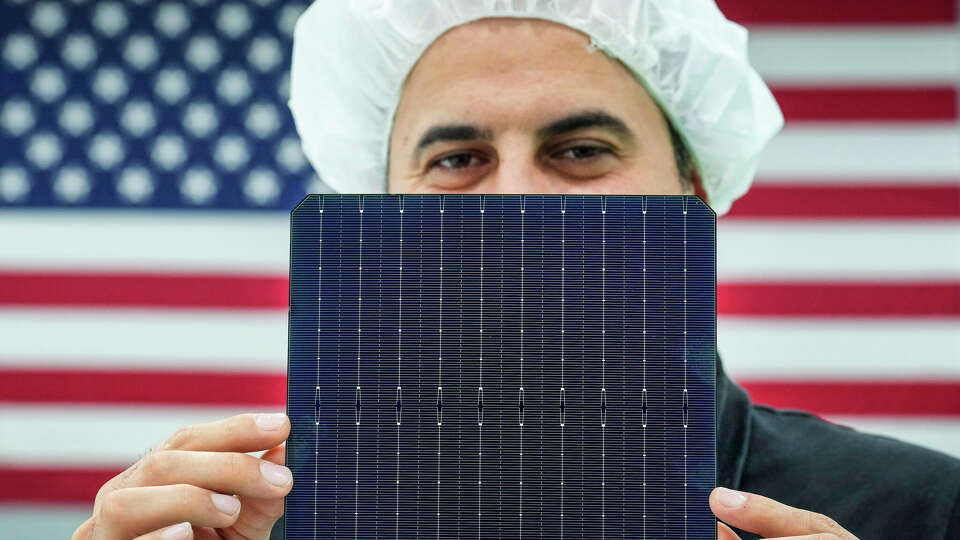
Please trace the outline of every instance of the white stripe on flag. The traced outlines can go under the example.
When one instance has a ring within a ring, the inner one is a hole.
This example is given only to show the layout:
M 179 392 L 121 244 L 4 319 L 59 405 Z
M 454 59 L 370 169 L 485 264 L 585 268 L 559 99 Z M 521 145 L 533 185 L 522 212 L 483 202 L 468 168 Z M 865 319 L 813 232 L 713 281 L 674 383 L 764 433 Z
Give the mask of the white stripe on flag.
M 867 28 L 837 27 L 827 28 L 821 27 L 801 28 L 786 26 L 768 26 L 750 29 L 749 52 L 752 63 L 768 82 L 813 84 L 825 82 L 862 84 L 869 83 L 913 84 L 920 83 L 955 83 L 960 76 L 960 37 L 955 26 L 932 26 L 889 28 L 874 26 Z
M 249 223 L 234 218 L 220 221 L 204 217 L 194 220 L 189 227 L 173 226 L 168 214 L 148 213 L 75 217 L 65 215 L 40 216 L 35 220 L 20 216 L 0 215 L 0 229 L 10 233 L 0 238 L 0 252 L 4 252 L 0 270 L 135 271 L 201 271 L 231 274 L 242 272 L 284 275 L 288 272 L 288 228 L 285 216 L 257 217 Z M 960 228 L 948 221 L 931 222 L 822 220 L 799 223 L 739 220 L 721 221 L 718 227 L 718 275 L 721 280 L 778 277 L 811 278 L 940 278 L 960 276 Z M 125 231 L 104 242 L 110 230 Z M 898 250 L 893 258 L 890 249 Z M 52 245 L 68 247 L 51 249 Z
M 236 311 L 90 310 L 15 309 L 0 311 L 0 328 L 4 328 L 4 337 L 0 342 L 0 366 L 37 368 L 50 367 L 81 369 L 101 368 L 168 370 L 212 370 L 284 373 L 286 369 L 287 343 L 287 315 L 285 311 L 252 312 Z M 50 335 L 55 339 L 42 339 Z
M 873 186 L 895 186 L 899 185 L 906 186 L 919 183 L 939 185 L 956 185 L 960 182 L 960 178 L 953 176 L 933 176 L 918 178 L 911 174 L 904 176 L 873 176 L 865 175 L 845 176 L 841 178 L 830 178 L 823 176 L 805 176 L 791 177 L 786 175 L 774 176 L 762 176 L 755 178 L 754 185 L 857 185 L 867 188 Z
M 34 368 L 81 369 L 238 371 L 283 374 L 286 368 L 286 314 L 263 315 L 239 313 L 172 315 L 108 310 L 101 313 L 45 310 L 0 311 L 0 326 L 11 330 L 0 345 L 0 366 L 7 368 Z M 954 321 L 900 319 L 886 320 L 824 320 L 735 318 L 721 317 L 718 321 L 718 347 L 727 369 L 733 376 L 748 379 L 835 378 L 931 378 L 960 376 L 960 337 Z M 59 339 L 36 340 L 45 331 Z
M 11 539 L 39 539 L 70 538 L 75 529 L 90 517 L 93 509 L 92 500 L 90 505 L 13 504 L 0 504 L 0 530 Z
M 815 126 L 788 126 L 771 141 L 760 162 L 758 174 L 763 177 L 779 176 L 789 178 L 817 178 L 825 180 L 840 180 L 865 176 L 920 180 L 928 178 L 960 178 L 960 128 L 953 124 L 899 125 L 872 125 L 868 126 L 819 124 Z
M 217 314 L 192 313 L 179 314 L 110 310 L 96 313 L 66 310 L 0 310 L 0 326 L 11 330 L 0 346 L 0 366 L 8 368 L 53 368 L 80 369 L 245 371 L 274 374 L 286 372 L 286 313 L 250 314 L 233 312 Z M 784 379 L 797 378 L 915 378 L 960 376 L 960 338 L 955 321 L 897 319 L 891 320 L 785 320 L 721 317 L 718 321 L 718 347 L 728 371 L 735 377 Z M 44 331 L 59 339 L 36 340 Z
M 225 212 L 128 211 L 79 213 L 56 211 L 6 211 L 0 214 L 0 251 L 0 268 L 87 269 L 154 271 L 212 271 L 228 273 L 288 273 L 289 217 L 283 213 L 260 214 Z
M 271 410 L 244 410 L 225 408 L 187 407 L 122 407 L 100 406 L 18 406 L 2 405 L 0 410 L 0 464 L 6 465 L 112 467 L 126 468 L 152 448 L 163 442 L 179 428 L 189 425 L 209 422 L 241 413 L 284 412 Z
M 887 380 L 960 378 L 960 333 L 954 320 L 891 320 L 788 320 L 719 318 L 717 331 L 718 347 L 725 368 L 733 379 L 763 379 L 788 381 L 792 379 L 882 379 Z
M 875 279 L 955 279 L 960 277 L 960 227 L 949 221 L 919 222 L 873 221 L 869 222 L 820 220 L 813 222 L 791 223 L 764 221 L 737 220 L 720 223 L 717 228 L 717 275 L 720 282 L 729 280 L 746 281 L 750 280 L 815 279 L 835 280 L 864 278 Z

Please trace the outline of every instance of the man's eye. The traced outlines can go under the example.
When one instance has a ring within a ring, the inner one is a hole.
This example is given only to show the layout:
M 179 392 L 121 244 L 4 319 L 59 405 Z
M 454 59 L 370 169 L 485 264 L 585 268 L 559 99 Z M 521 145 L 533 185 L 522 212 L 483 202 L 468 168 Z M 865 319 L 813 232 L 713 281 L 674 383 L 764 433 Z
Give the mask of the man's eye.
M 434 162 L 431 167 L 439 167 L 443 169 L 452 170 L 462 169 L 482 164 L 483 160 L 477 156 L 469 153 L 458 153 L 446 156 Z
M 574 161 L 581 160 L 586 160 L 606 154 L 612 153 L 610 149 L 599 146 L 580 145 L 578 146 L 571 147 L 554 154 L 555 158 Z

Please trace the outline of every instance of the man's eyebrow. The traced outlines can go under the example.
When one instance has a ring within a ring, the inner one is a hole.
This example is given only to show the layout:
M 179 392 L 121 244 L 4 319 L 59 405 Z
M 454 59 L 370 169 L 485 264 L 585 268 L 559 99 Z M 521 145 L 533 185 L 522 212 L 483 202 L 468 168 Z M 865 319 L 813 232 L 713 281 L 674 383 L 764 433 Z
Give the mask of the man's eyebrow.
M 439 142 L 455 141 L 484 140 L 488 141 L 493 139 L 493 135 L 491 130 L 465 124 L 463 125 L 441 125 L 430 128 L 419 140 L 415 148 L 417 153 L 432 144 Z
M 599 128 L 608 130 L 625 137 L 632 138 L 633 134 L 624 122 L 618 118 L 604 111 L 598 110 L 592 110 L 571 114 L 550 123 L 537 130 L 537 137 L 542 140 L 559 135 L 587 128 Z

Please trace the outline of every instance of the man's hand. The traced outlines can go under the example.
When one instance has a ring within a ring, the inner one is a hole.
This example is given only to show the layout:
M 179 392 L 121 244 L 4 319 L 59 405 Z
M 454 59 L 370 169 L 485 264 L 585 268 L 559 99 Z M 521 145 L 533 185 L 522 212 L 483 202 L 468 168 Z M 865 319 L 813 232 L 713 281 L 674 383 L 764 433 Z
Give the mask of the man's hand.
M 828 516 L 791 507 L 762 496 L 718 487 L 711 493 L 709 501 L 712 511 L 720 520 L 740 529 L 758 534 L 763 537 L 784 540 L 858 540 Z M 728 527 L 722 523 L 718 523 L 718 540 L 739 540 L 738 536 Z
M 290 422 L 284 414 L 244 414 L 210 423 L 186 427 L 179 430 L 157 448 L 102 486 L 96 497 L 92 516 L 75 531 L 72 540 L 200 540 L 225 539 L 266 540 L 272 527 L 283 512 L 283 498 L 292 488 L 292 474 L 285 466 L 285 446 L 278 446 L 289 436 Z M 270 449 L 260 459 L 245 454 Z

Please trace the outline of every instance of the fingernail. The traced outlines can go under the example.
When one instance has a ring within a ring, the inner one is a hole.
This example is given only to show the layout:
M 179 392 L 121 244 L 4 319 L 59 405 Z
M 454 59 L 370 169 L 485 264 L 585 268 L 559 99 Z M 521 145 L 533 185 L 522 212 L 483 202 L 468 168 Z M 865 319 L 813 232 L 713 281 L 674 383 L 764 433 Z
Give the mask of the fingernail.
M 718 491 L 718 499 L 721 505 L 727 508 L 739 508 L 746 502 L 746 496 L 740 492 L 721 487 Z
M 260 430 L 265 431 L 270 431 L 278 429 L 285 421 L 288 417 L 283 413 L 274 413 L 272 414 L 258 414 L 255 419 L 255 422 Z
M 226 514 L 232 516 L 239 510 L 241 504 L 239 500 L 232 496 L 218 493 L 210 494 L 216 508 Z
M 185 522 L 167 528 L 162 533 L 162 538 L 165 540 L 186 540 L 190 538 L 192 534 L 192 528 L 189 522 Z
M 263 461 L 260 466 L 261 473 L 266 480 L 273 485 L 281 487 L 286 486 L 292 479 L 292 473 L 287 467 L 272 463 L 273 462 Z

